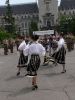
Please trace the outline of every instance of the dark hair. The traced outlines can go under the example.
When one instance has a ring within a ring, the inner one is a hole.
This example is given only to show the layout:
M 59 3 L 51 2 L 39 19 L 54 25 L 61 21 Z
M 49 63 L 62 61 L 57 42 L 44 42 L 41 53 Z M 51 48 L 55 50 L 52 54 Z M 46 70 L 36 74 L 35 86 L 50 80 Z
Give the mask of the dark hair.
M 30 36 L 33 41 L 37 41 L 39 38 L 39 36 L 37 35 L 32 35 Z
M 65 34 L 61 32 L 60 35 L 61 36 L 63 37 L 64 35 Z
M 26 36 L 20 36 L 19 39 L 23 39 L 24 41 L 25 37 Z

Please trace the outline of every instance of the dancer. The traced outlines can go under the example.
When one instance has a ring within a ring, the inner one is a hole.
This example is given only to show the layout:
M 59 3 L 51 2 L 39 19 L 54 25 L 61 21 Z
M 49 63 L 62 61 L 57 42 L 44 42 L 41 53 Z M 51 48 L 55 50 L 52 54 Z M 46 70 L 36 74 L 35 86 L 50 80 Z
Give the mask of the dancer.
M 40 58 L 41 54 L 43 57 L 45 54 L 45 48 L 39 43 L 38 43 L 37 39 L 38 41 L 39 36 L 35 35 L 33 35 L 31 36 L 32 42 L 29 46 L 26 46 L 28 47 L 24 49 L 24 54 L 26 57 L 27 55 L 29 60 L 28 61 L 27 74 L 28 76 L 32 76 L 32 90 L 34 90 L 38 88 L 36 80 L 37 78 L 37 72 L 40 65 Z
M 27 56 L 24 56 L 23 51 L 25 49 L 26 45 L 24 38 L 25 37 L 23 37 L 22 41 L 18 48 L 18 49 L 20 53 L 19 62 L 18 63 L 18 67 L 17 65 L 18 69 L 17 76 L 21 75 L 20 74 L 20 71 L 22 67 L 25 67 L 26 62 L 27 64 L 28 58 Z
M 63 38 L 63 34 L 60 34 L 59 37 L 59 41 L 57 42 L 58 46 L 55 52 L 52 56 L 55 60 L 57 63 L 62 64 L 63 68 L 63 71 L 60 73 L 65 73 L 66 72 L 65 63 L 65 57 L 66 53 L 65 44 L 65 40 Z

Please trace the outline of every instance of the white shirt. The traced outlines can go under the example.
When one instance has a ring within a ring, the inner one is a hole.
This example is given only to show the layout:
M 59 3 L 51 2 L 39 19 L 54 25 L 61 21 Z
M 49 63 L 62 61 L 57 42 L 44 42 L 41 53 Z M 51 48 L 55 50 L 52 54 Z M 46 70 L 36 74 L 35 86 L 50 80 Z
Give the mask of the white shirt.
M 25 49 L 26 45 L 25 41 L 21 41 L 23 42 L 19 45 L 18 50 L 22 51 L 23 50 Z
M 58 41 L 58 45 L 63 46 L 64 46 L 65 42 L 63 38 L 62 38 Z
M 25 56 L 31 55 L 34 54 L 39 54 L 40 56 L 44 56 L 45 54 L 45 49 L 40 43 L 36 42 L 32 43 L 31 45 L 27 45 L 23 52 Z
M 65 48 L 65 42 L 63 38 L 61 38 L 58 42 L 58 47 L 56 51 L 58 51 L 63 45 Z

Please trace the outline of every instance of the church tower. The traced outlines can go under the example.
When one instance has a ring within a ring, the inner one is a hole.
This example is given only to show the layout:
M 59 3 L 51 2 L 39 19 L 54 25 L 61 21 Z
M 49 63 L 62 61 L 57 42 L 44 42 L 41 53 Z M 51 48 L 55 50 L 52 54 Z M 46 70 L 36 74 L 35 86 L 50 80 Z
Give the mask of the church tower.
M 50 29 L 57 24 L 58 14 L 58 0 L 38 0 L 39 16 L 39 19 L 41 28 L 44 27 L 48 27 L 46 28 Z

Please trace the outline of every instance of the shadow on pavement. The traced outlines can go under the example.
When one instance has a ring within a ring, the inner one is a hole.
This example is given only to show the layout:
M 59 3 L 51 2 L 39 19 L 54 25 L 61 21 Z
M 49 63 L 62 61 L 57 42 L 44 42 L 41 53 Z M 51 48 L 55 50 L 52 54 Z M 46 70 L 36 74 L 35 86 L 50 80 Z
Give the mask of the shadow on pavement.
M 61 75 L 62 75 L 61 71 L 60 73 L 54 73 L 44 74 L 45 76 L 50 77 Z
M 16 80 L 17 79 L 24 78 L 26 76 L 12 76 L 4 80 L 7 81 Z
M 19 91 L 17 91 L 8 95 L 8 97 L 14 97 L 26 94 L 34 91 L 31 90 L 33 89 L 29 87 L 25 87 L 27 88 L 23 88 Z

